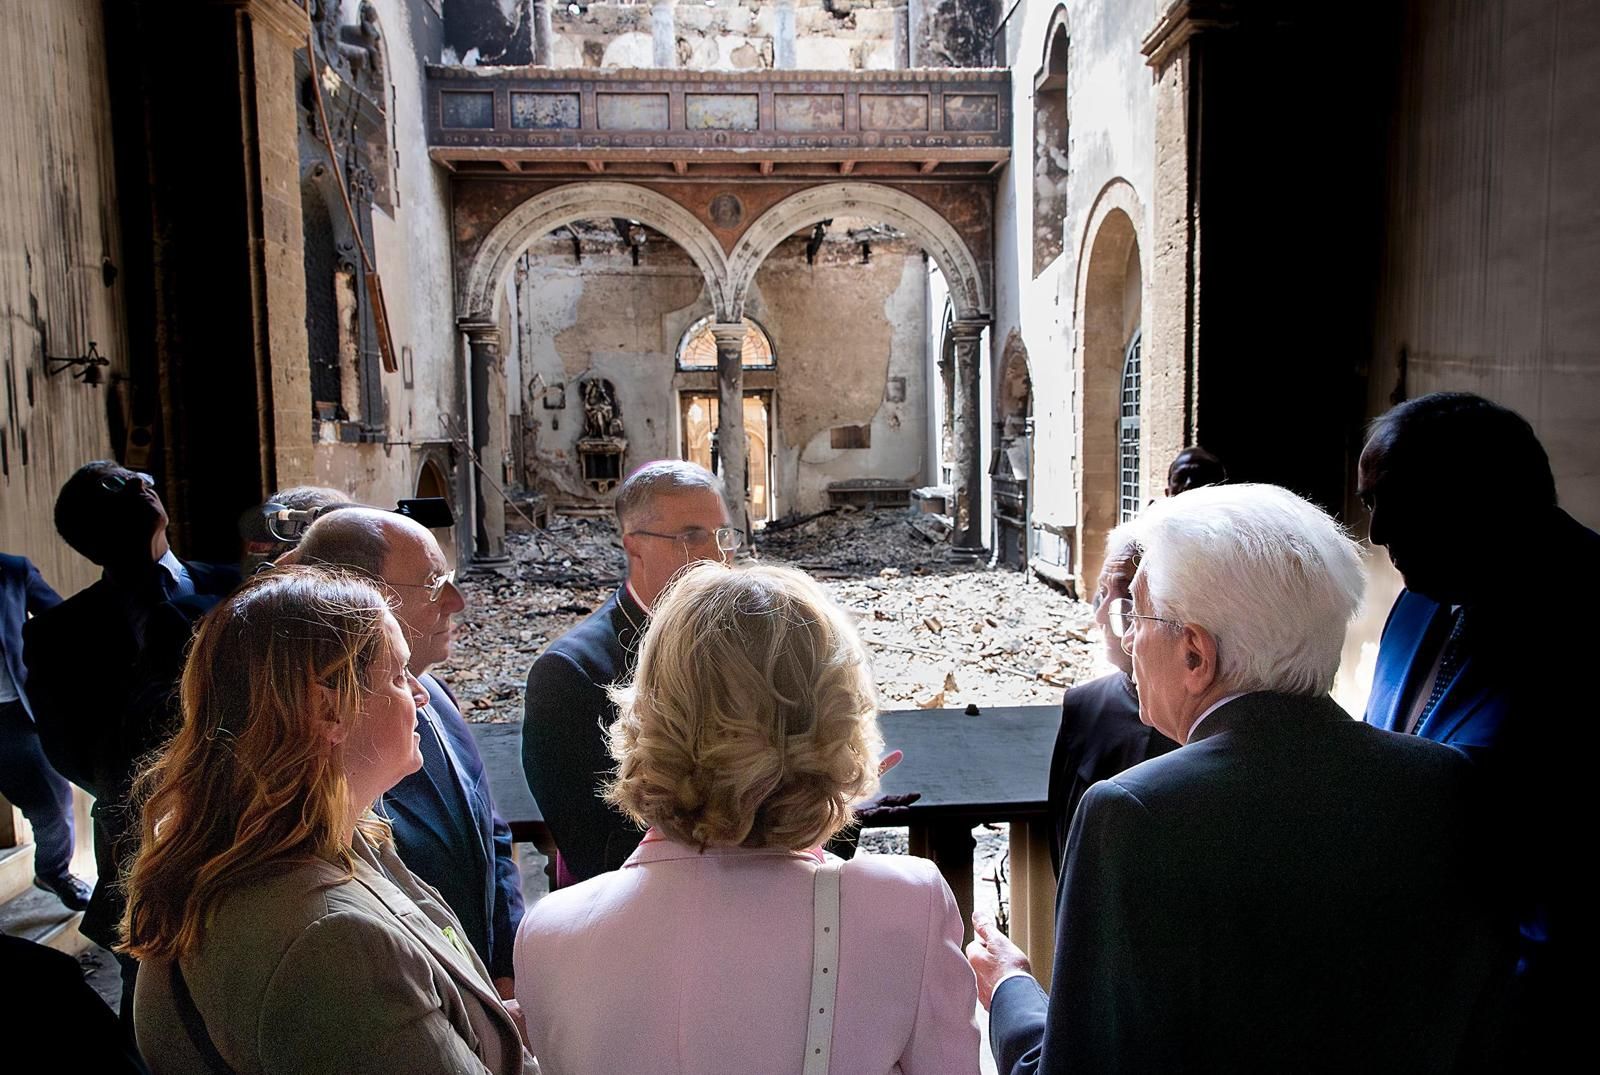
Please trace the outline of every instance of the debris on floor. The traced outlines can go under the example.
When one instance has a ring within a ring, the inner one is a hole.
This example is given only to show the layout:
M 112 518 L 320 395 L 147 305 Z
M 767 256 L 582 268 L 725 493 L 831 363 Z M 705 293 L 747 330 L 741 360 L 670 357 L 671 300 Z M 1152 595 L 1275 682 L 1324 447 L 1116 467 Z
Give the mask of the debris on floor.
M 752 554 L 764 562 L 790 564 L 814 573 L 854 618 L 870 653 L 884 709 L 1056 704 L 1067 685 L 1108 672 L 1088 606 L 1021 572 L 948 561 L 946 544 L 929 542 L 920 528 L 939 518 L 915 511 L 838 509 L 757 537 Z M 461 584 L 468 606 L 458 617 L 454 655 L 437 670 L 456 694 L 469 721 L 520 721 L 527 670 L 546 646 L 601 605 L 623 578 L 626 562 L 610 519 L 558 517 L 545 532 L 513 531 L 506 536 L 511 564 L 494 572 L 468 573 Z

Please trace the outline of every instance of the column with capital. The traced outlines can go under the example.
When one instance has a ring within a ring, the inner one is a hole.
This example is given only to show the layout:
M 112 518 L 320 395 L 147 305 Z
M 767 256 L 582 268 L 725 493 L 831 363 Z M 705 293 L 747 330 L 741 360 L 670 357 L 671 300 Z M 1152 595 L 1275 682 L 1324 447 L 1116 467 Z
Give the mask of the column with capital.
M 507 418 L 505 377 L 500 351 L 500 330 L 495 322 L 463 319 L 458 325 L 467 337 L 470 350 L 470 381 L 471 447 L 477 462 L 473 469 L 474 508 L 473 557 L 474 562 L 499 562 L 505 559 L 505 507 L 503 491 L 503 460 L 506 452 L 505 431 Z
M 651 0 L 651 25 L 653 65 L 658 68 L 673 68 L 678 66 L 677 44 L 675 29 L 675 0 Z
M 744 425 L 742 349 L 747 328 L 742 322 L 712 324 L 711 331 L 716 343 L 719 398 L 718 419 L 716 431 L 719 463 L 718 470 L 724 483 L 730 518 L 735 527 L 748 531 L 745 493 L 747 456 Z
M 957 320 L 950 327 L 955 353 L 954 462 L 952 515 L 954 520 L 953 547 L 957 552 L 976 557 L 984 552 L 982 493 L 983 463 L 981 452 L 981 433 L 983 417 L 980 413 L 981 340 L 988 323 L 974 320 Z

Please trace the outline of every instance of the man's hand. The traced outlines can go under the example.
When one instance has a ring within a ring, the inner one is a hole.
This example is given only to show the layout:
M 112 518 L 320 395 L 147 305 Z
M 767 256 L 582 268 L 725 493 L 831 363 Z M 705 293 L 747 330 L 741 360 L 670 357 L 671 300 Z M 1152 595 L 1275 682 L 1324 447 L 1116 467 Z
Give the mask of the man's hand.
M 532 1049 L 529 1038 L 524 1015 L 518 1001 L 514 999 L 507 999 L 502 1002 L 503 1006 L 515 1025 L 521 1038 L 524 1048 Z
M 1003 978 L 1015 972 L 1031 974 L 1031 964 L 1026 955 L 986 917 L 974 914 L 973 919 L 975 938 L 966 948 L 966 955 L 976 974 L 980 1002 L 985 1011 L 989 1010 L 995 988 Z
M 502 1000 L 514 1000 L 515 996 L 514 979 L 508 975 L 504 977 L 498 977 L 493 980 L 497 991 Z

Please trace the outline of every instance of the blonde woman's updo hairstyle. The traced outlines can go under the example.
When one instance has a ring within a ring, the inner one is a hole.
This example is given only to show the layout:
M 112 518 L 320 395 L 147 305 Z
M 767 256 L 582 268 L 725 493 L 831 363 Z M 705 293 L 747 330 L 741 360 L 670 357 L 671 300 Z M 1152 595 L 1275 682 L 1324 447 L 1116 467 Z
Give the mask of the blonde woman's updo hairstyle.
M 326 723 L 358 719 L 373 667 L 390 655 L 384 622 L 390 606 L 375 587 L 353 576 L 318 568 L 298 566 L 258 575 L 204 618 L 190 649 L 180 685 L 182 724 L 175 737 L 138 779 L 133 801 L 143 804 L 140 849 L 126 881 L 128 904 L 123 925 L 127 951 L 139 959 L 183 957 L 199 945 L 206 918 L 230 888 L 281 865 L 320 857 L 353 866 L 348 828 L 351 805 L 341 750 L 327 735 Z M 361 826 L 370 836 L 387 837 L 381 822 L 371 818 Z
M 636 820 L 690 845 L 768 847 L 802 850 L 818 846 L 852 822 L 852 807 L 878 789 L 877 760 L 882 748 L 871 672 L 853 626 L 813 580 L 793 569 L 758 566 L 732 570 L 709 562 L 688 569 L 670 588 L 652 614 L 632 683 L 612 690 L 620 714 L 609 731 L 611 754 L 620 767 L 606 798 Z

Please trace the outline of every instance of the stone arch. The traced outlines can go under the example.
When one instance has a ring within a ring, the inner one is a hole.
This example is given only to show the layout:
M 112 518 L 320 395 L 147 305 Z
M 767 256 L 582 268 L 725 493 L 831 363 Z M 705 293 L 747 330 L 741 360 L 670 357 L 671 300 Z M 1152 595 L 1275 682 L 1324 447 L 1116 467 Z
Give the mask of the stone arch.
M 1081 593 L 1091 591 L 1105 554 L 1105 539 L 1118 522 L 1119 470 L 1118 441 L 1122 380 L 1128 345 L 1141 330 L 1143 273 L 1139 224 L 1143 217 L 1136 193 L 1125 180 L 1115 179 L 1102 189 L 1090 214 L 1080 249 L 1076 308 L 1079 348 L 1075 363 L 1081 407 L 1077 451 L 1079 466 L 1077 547 L 1075 556 Z
M 1001 352 L 998 377 L 993 399 L 996 449 L 992 465 L 996 561 L 1026 571 L 1031 556 L 1030 529 L 1034 494 L 1033 477 L 1032 424 L 1034 398 L 1028 351 L 1019 330 L 1012 329 Z
M 636 220 L 656 229 L 683 248 L 703 274 L 718 320 L 738 320 L 732 309 L 727 260 L 720 245 L 708 229 L 687 210 L 656 191 L 631 183 L 581 182 L 561 185 L 536 195 L 517 206 L 488 233 L 473 254 L 459 295 L 458 316 L 464 320 L 496 322 L 501 293 L 517 258 L 533 240 L 576 219 L 616 217 Z
M 833 183 L 807 189 L 782 200 L 763 213 L 739 239 L 727 261 L 732 308 L 730 320 L 737 320 L 756 273 L 771 251 L 788 237 L 817 222 L 837 216 L 857 216 L 889 224 L 913 235 L 944 272 L 957 319 L 988 320 L 990 311 L 985 274 L 960 234 L 941 214 L 917 198 L 893 188 L 869 183 Z

